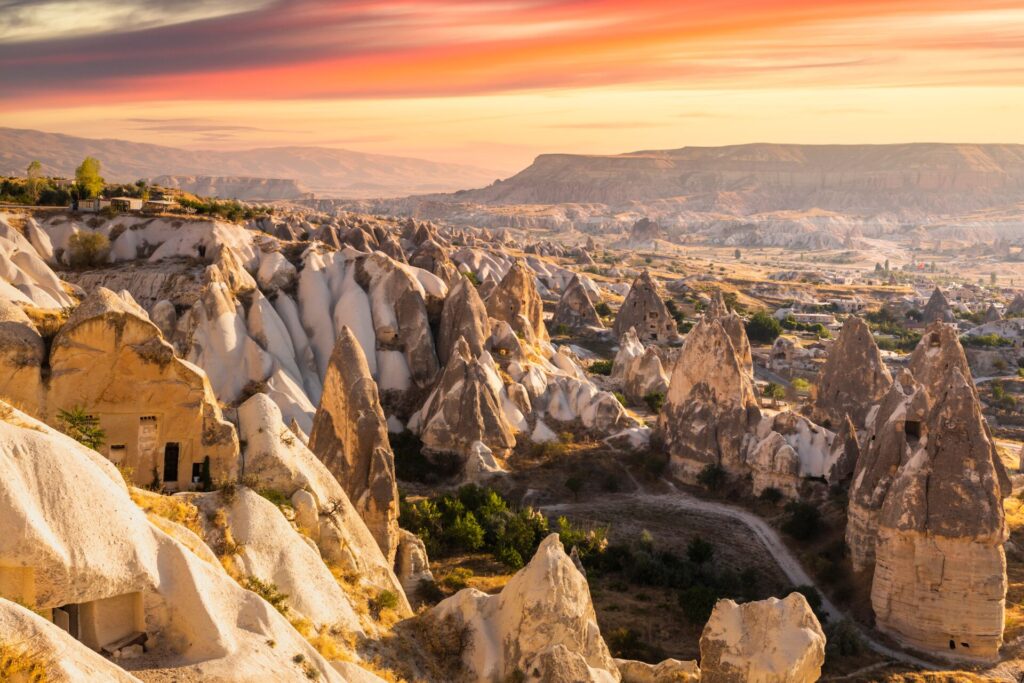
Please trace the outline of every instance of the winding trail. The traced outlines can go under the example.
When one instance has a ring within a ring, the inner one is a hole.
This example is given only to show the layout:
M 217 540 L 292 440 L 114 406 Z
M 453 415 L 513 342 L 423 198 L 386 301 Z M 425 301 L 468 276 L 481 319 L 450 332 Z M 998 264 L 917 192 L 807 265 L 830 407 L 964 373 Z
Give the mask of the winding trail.
M 547 513 L 560 513 L 571 512 L 575 507 L 598 508 L 615 508 L 628 500 L 630 504 L 638 503 L 665 510 L 678 511 L 698 511 L 729 518 L 745 525 L 769 552 L 781 570 L 795 586 L 807 585 L 817 588 L 822 600 L 820 610 L 833 622 L 846 618 L 859 632 L 866 646 L 877 653 L 896 661 L 925 670 L 941 670 L 939 666 L 887 646 L 873 639 L 851 618 L 832 603 L 803 568 L 798 559 L 793 555 L 775 530 L 766 522 L 755 514 L 743 509 L 723 503 L 701 499 L 678 489 L 669 494 L 651 494 L 644 491 L 628 471 L 629 478 L 638 486 L 638 493 L 609 497 L 602 502 L 589 501 L 584 504 L 566 503 L 542 506 L 542 510 Z

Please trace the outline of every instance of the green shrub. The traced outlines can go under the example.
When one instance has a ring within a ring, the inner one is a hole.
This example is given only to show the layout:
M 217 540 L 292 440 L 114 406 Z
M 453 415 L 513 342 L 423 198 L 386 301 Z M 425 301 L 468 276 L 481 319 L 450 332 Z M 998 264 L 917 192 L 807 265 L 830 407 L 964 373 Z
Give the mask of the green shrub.
M 447 529 L 447 534 L 452 544 L 469 551 L 476 551 L 484 546 L 484 532 L 472 512 L 468 512 L 456 518 L 453 524 Z
M 468 568 L 458 567 L 449 572 L 442 581 L 442 585 L 454 591 L 461 590 L 469 586 L 469 579 L 474 578 L 474 572 Z
M 628 406 L 626 397 L 621 392 L 617 392 L 612 392 L 614 396 L 622 406 Z
M 253 575 L 249 575 L 242 580 L 241 585 L 245 588 L 257 594 L 276 609 L 284 616 L 288 616 L 289 612 L 287 601 L 289 596 L 279 591 L 278 587 L 272 582 L 264 581 Z
M 699 536 L 695 536 L 689 543 L 687 549 L 687 556 L 690 561 L 698 565 L 701 565 L 711 560 L 714 553 L 714 546 Z
M 567 324 L 561 323 L 556 325 L 554 329 L 554 336 L 560 336 L 562 337 L 570 335 L 571 331 L 570 327 Z
M 610 307 L 607 303 L 602 301 L 595 305 L 595 310 L 599 316 L 604 317 L 609 317 L 612 315 L 612 311 Z
M 680 593 L 679 602 L 684 614 L 689 621 L 696 625 L 702 625 L 707 622 L 719 597 L 718 592 L 711 587 L 701 584 L 696 584 L 685 589 Z
M 587 370 L 592 374 L 608 376 L 611 374 L 613 367 L 613 360 L 599 360 L 591 363 Z
M 785 533 L 798 540 L 811 540 L 820 533 L 822 525 L 820 512 L 817 507 L 810 503 L 794 501 L 786 505 L 787 517 L 781 527 Z
M 697 478 L 697 483 L 711 491 L 716 491 L 723 487 L 727 482 L 728 476 L 726 472 L 721 466 L 714 464 L 708 464 L 702 469 Z
M 89 448 L 98 451 L 105 441 L 106 437 L 105 430 L 100 426 L 99 418 L 87 413 L 84 407 L 76 406 L 69 410 L 59 409 L 57 417 L 58 421 L 58 430 Z
M 1013 340 L 994 333 L 980 335 L 964 335 L 961 339 L 964 346 L 986 348 L 1013 347 Z
M 665 394 L 662 392 L 652 392 L 645 395 L 643 399 L 649 408 L 654 413 L 660 413 L 661 410 L 665 402 L 666 398 Z
M 69 237 L 67 254 L 69 265 L 76 268 L 100 266 L 106 262 L 110 251 L 110 242 L 106 235 L 98 232 L 86 231 L 81 231 L 73 234 Z

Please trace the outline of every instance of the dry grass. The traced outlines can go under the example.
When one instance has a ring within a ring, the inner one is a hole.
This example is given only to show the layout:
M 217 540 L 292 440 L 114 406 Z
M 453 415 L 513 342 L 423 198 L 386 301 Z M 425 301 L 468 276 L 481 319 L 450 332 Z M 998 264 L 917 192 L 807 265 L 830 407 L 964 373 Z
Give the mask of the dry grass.
M 16 410 L 26 414 L 30 414 L 17 405 L 17 403 L 5 397 L 0 396 L 0 419 L 15 426 L 40 432 L 45 432 L 45 429 L 35 424 L 22 419 L 16 414 Z
M 53 338 L 67 321 L 70 312 L 66 309 L 54 310 L 25 305 L 22 308 L 39 333 L 44 338 Z
M 44 653 L 32 651 L 26 647 L 8 642 L 0 642 L 0 680 L 23 681 L 27 683 L 45 683 L 50 680 L 47 672 L 49 663 Z
M 198 508 L 193 504 L 178 497 L 161 495 L 156 493 L 132 487 L 129 491 L 133 501 L 145 512 L 154 514 L 181 525 L 188 529 L 201 538 L 203 537 L 203 529 Z

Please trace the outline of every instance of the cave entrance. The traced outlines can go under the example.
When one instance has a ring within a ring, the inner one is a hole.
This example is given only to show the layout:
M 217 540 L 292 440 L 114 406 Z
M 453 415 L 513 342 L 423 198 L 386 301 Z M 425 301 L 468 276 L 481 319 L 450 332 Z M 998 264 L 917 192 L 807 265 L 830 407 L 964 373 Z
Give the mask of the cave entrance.
M 179 477 L 178 473 L 179 463 L 180 447 L 178 443 L 173 442 L 165 444 L 164 460 L 163 477 L 165 482 L 179 482 Z

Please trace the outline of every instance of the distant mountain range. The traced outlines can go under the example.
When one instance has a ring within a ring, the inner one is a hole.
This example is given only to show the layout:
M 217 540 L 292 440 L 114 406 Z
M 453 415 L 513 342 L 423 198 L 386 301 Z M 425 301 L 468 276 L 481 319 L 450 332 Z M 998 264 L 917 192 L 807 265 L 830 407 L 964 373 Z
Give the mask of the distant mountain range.
M 46 175 L 71 176 L 84 157 L 90 155 L 101 160 L 104 178 L 115 183 L 160 176 L 207 176 L 199 179 L 183 179 L 183 186 L 195 181 L 197 186 L 220 191 L 219 196 L 252 199 L 300 198 L 307 191 L 323 197 L 363 198 L 446 192 L 485 185 L 502 174 L 495 171 L 470 166 L 320 147 L 284 147 L 229 151 L 198 151 L 111 139 L 90 139 L 23 129 L 0 128 L 0 175 L 23 175 L 31 160 L 39 160 Z M 294 189 L 283 186 L 286 181 L 293 181 Z M 270 192 L 268 197 L 257 196 L 263 191 Z
M 860 215 L 907 212 L 954 213 L 1011 205 L 1024 201 L 1024 146 L 1013 144 L 919 144 L 855 145 L 752 144 L 720 147 L 696 147 L 605 156 L 546 154 L 518 174 L 482 189 L 458 192 L 444 198 L 448 201 L 491 205 L 512 204 L 588 204 L 621 205 L 672 200 L 689 211 L 738 215 L 770 211 L 821 209 Z

